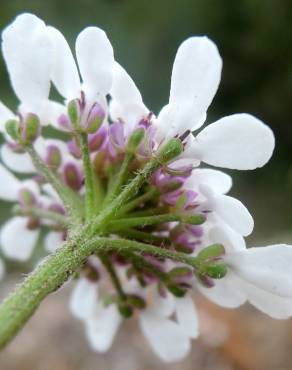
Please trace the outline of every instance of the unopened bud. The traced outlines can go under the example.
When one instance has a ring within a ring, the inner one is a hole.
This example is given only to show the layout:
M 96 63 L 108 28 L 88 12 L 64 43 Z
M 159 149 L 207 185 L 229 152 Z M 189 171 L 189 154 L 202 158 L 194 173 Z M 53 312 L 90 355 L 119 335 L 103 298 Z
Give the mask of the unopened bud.
M 143 127 L 141 127 L 136 129 L 135 129 L 129 138 L 127 145 L 127 151 L 131 153 L 135 153 L 136 149 L 139 145 L 143 139 L 145 135 L 145 131 Z
M 76 141 L 76 138 L 75 138 L 71 140 L 67 143 L 67 146 L 70 153 L 71 154 L 76 158 L 79 159 L 83 156 L 82 155 L 79 145 Z
M 89 135 L 88 142 L 89 148 L 91 152 L 98 151 L 106 140 L 107 130 L 105 127 L 101 127 L 95 134 Z
M 208 265 L 204 267 L 204 272 L 205 270 L 206 275 L 214 279 L 220 279 L 224 277 L 227 273 L 227 266 L 224 264 L 216 264 L 212 265 Z
M 169 283 L 168 285 L 167 283 L 167 289 L 175 296 L 180 298 L 184 296 L 186 293 L 186 289 L 183 288 L 177 284 L 173 283 Z
M 173 268 L 173 269 L 169 271 L 168 275 L 172 278 L 185 276 L 190 275 L 192 275 L 192 270 L 190 268 L 182 266 L 183 267 L 179 267 Z
M 177 157 L 182 153 L 184 148 L 182 143 L 179 139 L 175 138 L 172 138 L 161 148 L 157 155 L 158 159 L 162 164 L 166 164 L 173 159 Z
M 20 134 L 19 131 L 19 122 L 16 120 L 10 119 L 12 120 L 8 120 L 5 124 L 5 127 L 6 131 L 11 138 L 15 141 L 19 141 Z
M 74 99 L 69 102 L 67 106 L 67 112 L 73 127 L 76 129 L 79 129 L 80 119 L 81 112 L 80 111 L 80 104 L 78 99 Z
M 36 200 L 33 194 L 29 189 L 23 188 L 24 189 L 20 189 L 18 196 L 19 201 L 21 205 L 21 206 L 26 207 L 30 207 L 35 205 L 36 201 Z
M 102 124 L 105 117 L 105 112 L 101 105 L 97 103 L 95 103 L 92 107 L 88 115 L 88 117 L 84 128 L 86 132 L 92 134 L 96 132 L 100 127 Z
M 225 254 L 225 250 L 223 245 L 221 244 L 214 244 L 207 247 L 200 251 L 197 257 L 200 261 L 203 261 L 215 259 L 220 257 Z
M 81 188 L 82 184 L 82 178 L 78 168 L 77 167 L 74 163 L 68 163 L 64 166 L 63 173 L 64 181 L 68 186 L 74 190 L 78 191 Z
M 120 313 L 124 318 L 128 318 L 132 316 L 133 312 L 132 306 L 131 308 L 127 303 L 120 301 L 118 304 L 118 309 Z
M 31 219 L 30 217 L 26 225 L 27 229 L 31 230 L 35 230 L 36 229 L 40 226 L 40 222 L 38 218 L 32 217 Z
M 99 271 L 91 265 L 88 264 L 84 267 L 83 272 L 84 276 L 90 281 L 93 282 L 97 282 L 99 280 L 100 276 Z
M 172 192 L 177 190 L 182 186 L 184 182 L 183 180 L 178 178 L 179 179 L 171 179 L 168 183 L 163 185 L 162 190 L 163 194 L 164 193 Z
M 20 129 L 21 140 L 24 144 L 28 144 L 33 143 L 40 134 L 41 127 L 40 122 L 38 116 L 32 113 L 28 113 L 23 122 L 21 122 Z
M 131 294 L 133 295 L 128 295 L 127 300 L 127 301 L 129 305 L 139 309 L 144 309 L 146 306 L 145 300 L 141 297 L 137 295 Z
M 184 223 L 195 225 L 199 225 L 205 222 L 206 219 L 204 215 L 198 214 L 192 214 L 194 215 L 190 215 L 182 216 L 181 221 Z
M 61 152 L 59 148 L 55 145 L 49 145 L 47 149 L 46 162 L 49 167 L 54 170 L 57 170 L 61 164 Z

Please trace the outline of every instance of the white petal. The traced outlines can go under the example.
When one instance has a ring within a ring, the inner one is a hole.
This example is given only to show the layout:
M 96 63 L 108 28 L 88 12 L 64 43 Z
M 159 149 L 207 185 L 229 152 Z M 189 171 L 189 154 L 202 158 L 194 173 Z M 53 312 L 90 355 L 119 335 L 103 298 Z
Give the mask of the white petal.
M 275 141 L 273 133 L 269 127 L 259 120 L 251 115 L 247 114 L 235 114 L 230 116 L 223 118 L 208 126 L 199 133 L 196 138 L 197 144 L 194 144 L 193 149 L 194 155 L 203 161 L 211 165 L 233 169 L 246 170 L 251 170 L 265 165 L 270 158 L 274 149 Z
M 192 174 L 187 180 L 185 185 L 195 187 L 193 188 L 198 188 L 199 185 L 204 184 L 211 188 L 215 194 L 223 194 L 227 193 L 230 189 L 232 185 L 232 177 L 218 170 L 208 169 L 195 169 Z
M 167 296 L 163 297 L 155 290 L 152 297 L 153 301 L 151 306 L 151 310 L 154 311 L 157 315 L 161 315 L 163 317 L 167 317 L 171 316 L 174 312 L 175 308 L 175 300 L 173 296 L 173 295 L 166 291 L 166 295 Z
M 58 119 L 62 114 L 66 114 L 67 113 L 67 109 L 64 105 L 54 101 L 46 100 L 47 101 L 42 101 L 35 110 L 39 117 L 42 125 L 44 126 L 49 125 L 49 124 L 53 126 L 57 129 L 63 131 L 63 130 L 58 123 Z
M 240 250 L 245 250 L 246 246 L 244 238 L 238 233 L 234 231 L 231 227 L 225 224 L 221 224 L 215 226 L 209 230 L 208 236 L 210 244 L 211 243 L 221 243 L 224 247 L 226 252 L 229 253 Z
M 70 303 L 70 309 L 72 314 L 77 318 L 81 320 L 87 320 L 94 310 L 95 307 L 98 303 L 98 287 L 96 283 L 84 278 L 80 278 L 75 286 L 71 296 Z
M 0 132 L 4 132 L 5 128 L 5 123 L 10 119 L 11 119 L 15 118 L 14 114 L 0 101 Z
M 27 153 L 15 153 L 7 144 L 3 144 L 1 148 L 1 156 L 4 163 L 7 167 L 13 171 L 21 173 L 35 173 L 35 169 L 29 156 Z
M 171 85 L 169 103 L 170 108 L 167 116 L 162 119 L 168 121 L 169 129 L 178 129 L 177 133 L 183 133 L 186 129 L 195 130 L 202 124 L 202 118 L 205 114 L 218 88 L 221 76 L 222 61 L 217 48 L 215 44 L 206 37 L 191 37 L 183 42 L 178 49 L 175 59 L 172 72 Z
M 242 279 L 259 288 L 279 296 L 288 297 L 292 298 L 292 246 L 286 245 L 271 245 L 273 246 L 252 248 L 228 254 L 224 258 L 230 269 L 238 276 Z
M 113 71 L 113 81 L 110 92 L 111 96 L 120 103 L 123 104 L 132 103 L 143 104 L 142 97 L 140 93 L 133 80 L 122 66 L 115 61 Z
M 217 214 L 221 218 L 232 228 L 237 232 L 244 236 L 249 235 L 252 231 L 254 226 L 254 222 L 252 216 L 244 205 L 238 200 L 232 197 L 224 195 L 219 195 L 213 199 L 213 209 Z
M 5 274 L 5 267 L 4 263 L 0 258 L 0 280 L 2 280 Z
M 44 246 L 46 250 L 50 253 L 52 253 L 56 251 L 62 244 L 63 240 L 63 233 L 59 232 L 52 231 L 47 234 L 44 240 Z
M 28 220 L 29 219 L 20 217 L 14 217 L 4 224 L 1 230 L 0 237 L 0 242 L 3 252 L 5 256 L 12 259 L 21 261 L 25 261 L 30 258 L 34 247 L 38 239 L 39 234 L 39 230 L 30 230 L 26 228 Z
M 139 91 L 134 82 L 125 70 L 115 61 L 114 68 L 113 81 L 112 86 L 110 92 L 112 99 L 110 105 L 110 114 L 112 119 L 115 120 L 121 119 L 128 124 L 125 126 L 131 131 L 136 124 L 145 116 L 150 112 L 145 106 L 143 102 L 142 97 Z
M 122 321 L 122 318 L 117 309 L 115 305 L 111 305 L 107 307 L 100 305 L 96 307 L 94 315 L 92 315 L 86 323 L 86 331 L 88 338 L 90 344 L 93 350 L 100 352 L 106 352 L 111 346 L 118 329 Z
M 79 68 L 81 73 L 85 88 L 94 93 L 107 94 L 109 91 L 111 86 L 114 62 L 113 49 L 104 31 L 96 27 L 87 27 L 78 36 L 76 42 L 76 52 Z
M 247 299 L 246 294 L 241 290 L 238 287 L 234 282 L 234 274 L 230 271 L 228 271 L 227 275 L 221 279 L 214 280 L 215 286 L 210 288 L 206 288 L 202 285 L 198 285 L 200 292 L 206 296 L 210 300 L 219 305 L 223 307 L 230 308 L 235 308 L 241 306 Z
M 292 298 L 282 297 L 272 293 L 259 288 L 245 281 L 238 279 L 237 284 L 237 290 L 241 290 L 247 297 L 249 302 L 258 309 L 267 314 L 273 318 L 278 319 L 286 319 L 292 316 Z
M 185 333 L 187 335 L 191 338 L 196 338 L 199 334 L 199 327 L 198 318 L 195 306 L 193 301 L 190 296 L 186 296 L 182 298 L 176 298 L 176 316 L 178 323 Z
M 53 27 L 47 27 L 48 31 L 52 39 L 54 46 L 54 53 L 55 57 L 54 62 L 52 73 L 52 80 L 58 90 L 62 96 L 68 99 L 78 98 L 80 94 L 81 87 L 80 86 L 80 81 L 77 67 L 73 56 L 69 46 L 67 42 L 62 33 Z
M 10 201 L 14 201 L 17 200 L 18 193 L 21 186 L 21 182 L 9 171 L 4 167 L 0 165 L 0 198 L 6 200 Z
M 52 46 L 44 22 L 32 14 L 21 14 L 2 33 L 2 48 L 13 88 L 19 100 L 26 103 L 30 106 L 35 106 L 34 102 L 47 98 L 49 94 L 50 82 L 50 74 L 52 58 Z
M 169 363 L 170 362 L 178 361 L 184 358 L 189 353 L 191 345 L 189 337 L 185 333 L 181 326 L 175 322 L 157 315 L 149 309 L 141 313 L 140 318 L 140 323 L 142 331 L 154 352 L 164 361 Z

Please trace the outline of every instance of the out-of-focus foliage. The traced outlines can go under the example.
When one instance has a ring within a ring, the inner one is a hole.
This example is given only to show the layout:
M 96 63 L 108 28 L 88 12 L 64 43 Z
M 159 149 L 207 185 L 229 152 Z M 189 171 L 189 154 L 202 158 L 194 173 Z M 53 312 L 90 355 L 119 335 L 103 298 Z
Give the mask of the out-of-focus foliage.
M 288 204 L 292 201 L 292 107 L 291 103 L 292 81 L 292 4 L 290 0 L 224 0 L 174 0 L 170 1 L 122 0 L 49 0 L 1 0 L 0 25 L 1 29 L 19 13 L 25 11 L 33 12 L 62 31 L 73 46 L 75 37 L 83 27 L 93 24 L 105 29 L 114 47 L 116 57 L 134 78 L 144 97 L 146 104 L 156 112 L 167 101 L 171 68 L 176 49 L 182 40 L 189 36 L 206 34 L 216 42 L 224 61 L 223 78 L 219 91 L 210 110 L 208 120 L 216 119 L 224 115 L 239 112 L 249 112 L 255 114 L 270 125 L 276 134 L 277 146 L 273 159 L 266 167 L 255 174 L 248 173 L 241 175 L 237 182 L 242 185 L 240 198 L 244 198 L 252 211 L 257 210 L 255 215 L 260 217 L 259 226 L 272 235 L 278 228 L 287 229 L 292 222 L 292 213 Z M 0 66 L 0 96 L 3 101 L 13 107 L 16 101 L 10 89 L 7 74 L 2 60 Z M 269 216 L 261 219 L 260 214 Z M 240 188 L 236 187 L 235 192 Z

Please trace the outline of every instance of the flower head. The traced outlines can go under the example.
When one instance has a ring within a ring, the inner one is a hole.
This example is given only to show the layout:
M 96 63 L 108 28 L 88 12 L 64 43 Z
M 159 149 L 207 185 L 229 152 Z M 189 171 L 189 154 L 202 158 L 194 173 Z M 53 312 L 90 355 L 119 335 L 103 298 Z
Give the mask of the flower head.
M 79 240 L 83 244 L 107 240 L 104 248 L 93 250 L 78 271 L 80 275 L 72 295 L 70 307 L 73 314 L 84 323 L 89 342 L 94 350 L 105 352 L 110 347 L 123 318 L 138 316 L 141 329 L 154 351 L 165 361 L 177 361 L 190 351 L 191 340 L 199 335 L 198 318 L 191 294 L 194 288 L 222 306 L 236 307 L 248 301 L 273 317 L 284 318 L 292 315 L 292 292 L 289 280 L 292 258 L 292 247 L 284 245 L 247 249 L 243 237 L 252 233 L 254 222 L 248 210 L 239 200 L 227 195 L 232 185 L 232 177 L 216 169 L 198 168 L 201 162 L 214 166 L 244 170 L 262 167 L 271 157 L 274 147 L 274 137 L 269 127 L 249 114 L 234 114 L 210 124 L 197 133 L 205 121 L 207 112 L 220 82 L 222 61 L 215 44 L 206 37 L 191 37 L 180 45 L 173 66 L 169 101 L 156 117 L 144 104 L 140 92 L 126 71 L 114 60 L 113 49 L 104 31 L 96 27 L 88 27 L 79 34 L 75 45 L 77 64 L 63 34 L 31 14 L 21 14 L 2 34 L 2 48 L 13 88 L 21 103 L 15 114 L 0 103 L 0 119 L 6 142 L 0 151 L 3 163 L 0 167 L 0 198 L 17 204 L 13 209 L 15 216 L 2 227 L 0 238 L 1 248 L 7 258 L 25 260 L 30 257 L 43 228 L 46 232 L 44 243 L 48 254 L 64 246 L 62 242 Z M 62 130 L 66 140 L 41 137 L 37 127 L 49 123 L 57 131 Z M 50 84 L 55 85 L 62 98 L 60 103 L 49 100 Z M 5 167 L 13 171 L 28 174 L 30 179 L 20 180 Z

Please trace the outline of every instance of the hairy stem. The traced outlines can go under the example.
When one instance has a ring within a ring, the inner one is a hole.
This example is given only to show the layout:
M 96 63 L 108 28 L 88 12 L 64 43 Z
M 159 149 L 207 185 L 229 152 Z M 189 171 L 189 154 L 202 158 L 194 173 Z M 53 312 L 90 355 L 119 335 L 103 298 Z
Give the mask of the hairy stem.
M 59 288 L 68 278 L 74 272 L 80 268 L 91 254 L 112 250 L 121 251 L 134 251 L 142 253 L 148 253 L 166 258 L 170 258 L 195 266 L 197 259 L 178 253 L 143 243 L 122 239 L 96 238 L 89 240 L 97 231 L 102 233 L 110 219 L 118 212 L 125 203 L 134 197 L 147 179 L 160 167 L 179 155 L 183 149 L 182 143 L 177 139 L 171 139 L 159 152 L 156 159 L 151 160 L 110 204 L 97 216 L 84 226 L 79 216 L 80 212 L 80 199 L 73 194 L 60 182 L 58 178 L 43 162 L 31 145 L 26 148 L 31 157 L 36 168 L 43 177 L 54 186 L 67 208 L 79 223 L 78 227 L 69 231 L 68 241 L 53 254 L 40 264 L 36 270 L 30 275 L 15 290 L 0 306 L 0 348 L 4 347 L 24 325 L 46 296 Z
M 171 214 L 163 214 L 161 215 L 150 216 L 140 217 L 126 218 L 112 221 L 108 223 L 107 229 L 112 231 L 116 231 L 122 229 L 134 227 L 143 227 L 151 225 L 177 221 L 187 223 L 198 225 L 203 223 L 206 219 L 200 215 L 191 215 L 191 216 Z
M 118 212 L 117 216 L 120 216 L 130 212 L 131 211 L 144 203 L 152 199 L 156 196 L 159 195 L 159 190 L 155 188 L 151 188 L 151 189 L 142 195 L 134 199 L 127 204 L 123 207 L 120 212 Z
M 40 208 L 34 207 L 28 207 L 22 208 L 18 206 L 17 206 L 13 208 L 13 213 L 17 215 L 26 217 L 26 216 L 30 217 L 34 217 L 44 219 L 50 220 L 56 222 L 56 224 L 64 226 L 64 227 L 69 225 L 71 223 L 70 222 L 67 217 L 55 212 L 45 210 Z
M 149 253 L 154 255 L 172 259 L 195 267 L 198 262 L 196 258 L 188 256 L 182 253 L 169 251 L 169 250 L 138 242 L 121 239 L 98 238 L 98 237 L 84 243 L 77 248 L 73 240 L 66 243 L 53 254 L 46 259 L 32 274 L 28 276 L 22 284 L 18 286 L 14 292 L 0 305 L 0 349 L 4 347 L 18 332 L 35 311 L 39 305 L 47 295 L 57 290 L 69 277 L 74 272 L 83 265 L 86 260 L 91 254 L 113 250 L 120 251 L 130 251 L 144 253 Z
M 85 133 L 79 133 L 78 137 L 80 141 L 80 147 L 82 155 L 83 165 L 85 177 L 85 203 L 86 219 L 90 219 L 93 217 L 95 210 L 96 200 L 95 187 L 95 183 L 93 169 L 91 165 L 87 134 Z
M 98 255 L 106 269 L 112 281 L 113 285 L 115 288 L 121 299 L 125 299 L 126 295 L 123 290 L 122 285 L 117 275 L 114 267 L 111 261 L 107 255 L 102 253 L 101 253 Z
M 113 181 L 113 183 L 107 196 L 105 200 L 105 205 L 112 201 L 119 193 L 120 192 L 128 177 L 129 169 L 130 166 L 135 156 L 131 153 L 126 153 L 126 154 L 119 172 L 118 173 Z

